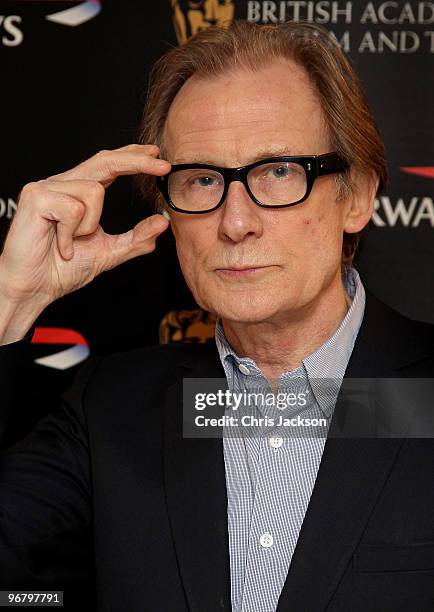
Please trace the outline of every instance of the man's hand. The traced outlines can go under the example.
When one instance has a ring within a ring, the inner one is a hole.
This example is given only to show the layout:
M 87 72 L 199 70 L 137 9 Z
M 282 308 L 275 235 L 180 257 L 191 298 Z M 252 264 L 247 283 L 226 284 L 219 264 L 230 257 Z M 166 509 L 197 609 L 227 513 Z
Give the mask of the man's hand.
M 156 145 L 130 145 L 113 151 L 103 151 L 68 171 L 25 186 L 21 192 L 16 213 L 8 234 L 0 260 L 0 344 L 11 342 L 23 336 L 43 309 L 58 298 L 86 285 L 99 274 L 135 257 L 152 252 L 156 245 L 156 239 L 168 226 L 168 221 L 161 215 L 154 215 L 143 220 L 128 232 L 118 235 L 108 235 L 99 224 L 104 201 L 105 191 L 119 176 L 143 173 L 154 175 L 163 175 L 170 171 L 170 163 L 155 157 L 160 153 Z

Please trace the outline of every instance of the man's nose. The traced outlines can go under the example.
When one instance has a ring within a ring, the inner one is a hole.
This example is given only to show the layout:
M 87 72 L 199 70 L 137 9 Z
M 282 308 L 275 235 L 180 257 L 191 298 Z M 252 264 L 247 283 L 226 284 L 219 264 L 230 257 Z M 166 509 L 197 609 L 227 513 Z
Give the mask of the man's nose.
M 221 217 L 219 230 L 220 236 L 224 239 L 228 239 L 234 242 L 240 242 L 249 236 L 258 238 L 262 235 L 263 229 L 263 225 L 261 215 L 261 210 L 252 200 L 243 184 L 239 181 L 234 181 L 230 184 L 226 198 L 221 208 Z

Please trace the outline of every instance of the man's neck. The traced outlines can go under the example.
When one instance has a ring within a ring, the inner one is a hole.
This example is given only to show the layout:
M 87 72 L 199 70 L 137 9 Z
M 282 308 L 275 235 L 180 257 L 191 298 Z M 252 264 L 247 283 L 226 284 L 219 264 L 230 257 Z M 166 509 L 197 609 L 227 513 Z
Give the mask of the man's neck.
M 315 300 L 292 313 L 277 320 L 273 320 L 257 323 L 243 323 L 221 320 L 226 338 L 238 356 L 252 358 L 270 382 L 275 381 L 283 372 L 292 370 L 300 366 L 304 358 L 312 354 L 330 338 L 339 326 L 348 311 L 351 301 L 339 276 L 338 280 L 318 296 Z

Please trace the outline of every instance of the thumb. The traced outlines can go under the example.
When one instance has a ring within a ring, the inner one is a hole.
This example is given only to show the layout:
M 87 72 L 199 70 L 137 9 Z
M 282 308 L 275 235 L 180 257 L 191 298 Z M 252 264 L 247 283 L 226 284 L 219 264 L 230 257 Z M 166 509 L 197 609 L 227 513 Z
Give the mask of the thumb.
M 108 247 L 108 260 L 106 270 L 111 269 L 133 258 L 150 253 L 155 249 L 157 237 L 170 226 L 168 220 L 160 214 L 156 214 L 141 221 L 132 229 L 122 234 L 110 236 Z

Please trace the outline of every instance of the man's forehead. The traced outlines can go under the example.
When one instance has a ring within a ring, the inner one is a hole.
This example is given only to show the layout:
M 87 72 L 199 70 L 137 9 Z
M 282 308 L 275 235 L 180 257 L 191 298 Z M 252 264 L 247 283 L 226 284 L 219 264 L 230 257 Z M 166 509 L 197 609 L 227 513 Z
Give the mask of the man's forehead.
M 320 106 L 320 102 L 314 85 L 303 67 L 291 60 L 276 57 L 274 60 L 254 70 L 240 67 L 229 69 L 221 74 L 207 76 L 196 73 L 186 80 L 174 98 L 169 108 L 168 119 L 175 119 L 181 114 L 183 121 L 188 120 L 197 124 L 201 121 L 209 122 L 211 114 L 214 124 L 223 123 L 233 115 L 241 115 L 246 122 L 257 109 L 266 120 L 268 112 L 273 106 L 286 105 L 294 106 L 297 102 L 305 106 Z
M 243 166 L 267 158 L 281 156 L 295 156 L 304 154 L 298 149 L 293 149 L 287 144 L 263 146 L 259 141 L 255 149 L 255 150 L 245 156 L 243 160 Z M 206 153 L 201 153 L 198 152 L 185 155 L 181 154 L 176 156 L 171 162 L 175 164 L 192 163 L 202 163 L 211 165 L 224 166 L 226 165 L 225 160 L 219 159 L 217 155 L 213 157 Z
M 223 157 L 242 160 L 244 165 L 262 158 L 283 155 L 314 154 L 314 151 L 306 151 L 306 146 L 311 147 L 311 140 L 324 140 L 324 123 L 319 99 L 305 72 L 297 65 L 295 73 L 288 64 L 278 61 L 257 71 L 240 71 L 208 79 L 193 77 L 186 82 L 174 100 L 170 108 L 164 131 L 164 142 L 172 156 L 172 163 L 197 162 L 227 165 L 218 159 L 225 148 Z

